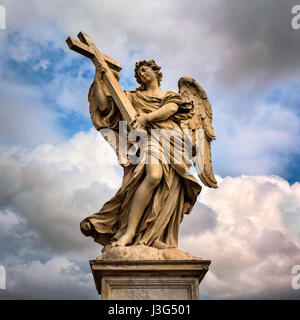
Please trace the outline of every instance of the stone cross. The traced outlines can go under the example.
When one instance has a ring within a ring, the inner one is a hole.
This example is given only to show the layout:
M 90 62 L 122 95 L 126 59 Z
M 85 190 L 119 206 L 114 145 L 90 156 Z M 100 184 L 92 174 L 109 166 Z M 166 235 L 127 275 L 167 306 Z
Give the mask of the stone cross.
M 102 67 L 104 71 L 103 75 L 103 79 L 106 86 L 113 99 L 120 111 L 125 121 L 130 125 L 135 119 L 137 114 L 135 110 L 125 94 L 111 70 L 112 69 L 118 72 L 122 69 L 120 65 L 117 61 L 110 57 L 100 52 L 92 40 L 90 36 L 82 32 L 78 34 L 79 41 L 69 37 L 66 41 L 70 49 L 75 51 L 91 59 L 96 68 Z

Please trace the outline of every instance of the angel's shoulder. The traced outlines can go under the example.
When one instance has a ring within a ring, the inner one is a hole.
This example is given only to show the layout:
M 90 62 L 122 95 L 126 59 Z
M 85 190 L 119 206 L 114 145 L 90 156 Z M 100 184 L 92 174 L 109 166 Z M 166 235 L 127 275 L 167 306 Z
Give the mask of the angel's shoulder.
M 128 90 L 124 91 L 125 94 L 131 103 L 132 103 L 132 102 L 136 95 L 136 90 Z
M 169 91 L 165 91 L 165 95 L 179 95 L 179 93 L 175 91 L 171 90 L 167 90 Z
M 166 91 L 162 99 L 164 100 L 175 99 L 181 99 L 182 97 L 183 96 L 179 93 L 175 91 L 169 90 L 170 91 Z
M 126 95 L 129 95 L 136 94 L 136 90 L 126 90 L 124 91 Z

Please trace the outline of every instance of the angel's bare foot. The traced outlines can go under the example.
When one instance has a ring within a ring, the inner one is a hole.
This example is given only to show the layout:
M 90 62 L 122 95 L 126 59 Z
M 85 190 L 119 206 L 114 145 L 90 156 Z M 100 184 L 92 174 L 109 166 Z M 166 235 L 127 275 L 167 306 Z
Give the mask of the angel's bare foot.
M 113 242 L 111 246 L 114 247 L 121 246 L 125 246 L 130 243 L 133 237 L 134 236 L 128 233 L 126 233 L 117 241 Z
M 158 240 L 155 240 L 152 245 L 154 247 L 158 249 L 167 249 L 176 248 L 176 245 L 168 245 Z

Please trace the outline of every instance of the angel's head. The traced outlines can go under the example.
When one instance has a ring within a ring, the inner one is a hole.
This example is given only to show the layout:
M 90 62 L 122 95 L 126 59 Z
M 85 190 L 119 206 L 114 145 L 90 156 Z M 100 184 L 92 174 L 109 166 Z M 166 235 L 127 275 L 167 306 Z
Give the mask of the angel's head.
M 156 64 L 154 60 L 143 60 L 138 62 L 137 62 L 135 66 L 135 77 L 137 81 L 140 85 L 140 89 L 139 87 L 138 90 L 142 90 L 146 89 L 146 85 L 147 81 L 151 81 L 151 77 L 156 77 L 156 80 L 159 87 L 162 79 L 162 74 L 160 71 L 161 67 Z

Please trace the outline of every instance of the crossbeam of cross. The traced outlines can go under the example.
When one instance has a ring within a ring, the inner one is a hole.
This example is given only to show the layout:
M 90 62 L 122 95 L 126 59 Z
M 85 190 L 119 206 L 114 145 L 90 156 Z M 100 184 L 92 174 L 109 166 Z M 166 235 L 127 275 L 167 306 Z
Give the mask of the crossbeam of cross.
M 134 121 L 137 115 L 135 110 L 127 97 L 118 82 L 116 78 L 111 70 L 112 69 L 118 72 L 122 69 L 119 63 L 114 59 L 100 52 L 92 40 L 90 36 L 82 32 L 78 34 L 79 41 L 72 38 L 68 37 L 66 41 L 70 49 L 75 51 L 91 59 L 93 63 L 96 68 L 100 67 L 104 70 L 103 75 L 103 79 L 106 86 L 113 99 L 120 111 L 125 121 L 130 124 Z

